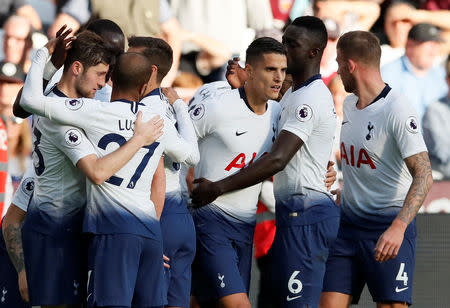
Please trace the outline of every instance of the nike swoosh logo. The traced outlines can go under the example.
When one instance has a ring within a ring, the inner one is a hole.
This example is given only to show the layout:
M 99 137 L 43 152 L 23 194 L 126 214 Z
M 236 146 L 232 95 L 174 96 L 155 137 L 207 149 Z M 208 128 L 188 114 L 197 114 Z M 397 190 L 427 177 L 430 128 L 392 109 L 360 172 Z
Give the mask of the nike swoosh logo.
M 301 295 L 299 296 L 293 297 L 289 297 L 289 294 L 286 299 L 287 301 L 291 301 L 296 299 L 302 297 Z
M 400 288 L 396 287 L 395 291 L 398 293 L 404 291 L 408 289 L 410 287 Z
M 349 122 L 350 121 L 346 121 L 342 122 L 342 124 L 343 125 Z
M 244 134 L 248 132 L 246 131 L 239 133 L 237 130 L 236 132 L 236 136 L 239 136 Z

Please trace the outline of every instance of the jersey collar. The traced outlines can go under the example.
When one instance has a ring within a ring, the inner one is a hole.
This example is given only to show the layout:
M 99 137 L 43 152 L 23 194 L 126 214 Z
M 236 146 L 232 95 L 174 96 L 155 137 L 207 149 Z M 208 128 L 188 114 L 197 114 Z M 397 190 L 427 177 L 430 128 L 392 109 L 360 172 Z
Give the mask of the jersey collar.
M 160 96 L 160 88 L 156 88 L 154 89 L 146 95 L 145 94 L 144 99 L 145 97 L 156 96 L 156 95 Z
M 57 88 L 57 84 L 55 84 L 54 88 L 53 86 L 52 92 L 56 95 L 60 97 L 67 97 L 66 95 Z
M 322 78 L 321 75 L 322 74 L 317 74 L 315 75 L 314 75 L 301 84 L 296 88 L 295 89 L 294 87 L 292 92 L 294 92 L 302 88 L 307 86 L 313 82 L 314 81 Z
M 368 105 L 370 105 L 376 102 L 382 98 L 385 98 L 390 91 L 391 89 L 391 88 L 386 82 L 385 86 L 378 96 Z
M 247 98 L 244 87 L 242 87 L 238 89 L 240 97 L 245 103 L 248 108 L 254 113 L 255 113 L 253 109 L 250 105 Z M 266 111 L 268 107 L 267 103 L 266 102 Z
M 119 99 L 115 101 L 118 102 L 127 103 L 131 105 L 131 110 L 133 113 L 137 113 L 138 111 L 139 106 L 145 106 L 145 104 L 125 99 Z

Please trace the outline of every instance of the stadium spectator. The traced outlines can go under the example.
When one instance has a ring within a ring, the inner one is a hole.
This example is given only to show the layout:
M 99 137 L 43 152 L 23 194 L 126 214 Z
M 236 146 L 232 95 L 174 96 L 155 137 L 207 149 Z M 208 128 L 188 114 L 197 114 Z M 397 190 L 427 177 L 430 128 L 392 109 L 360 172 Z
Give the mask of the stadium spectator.
M 428 148 L 431 164 L 434 170 L 440 171 L 445 179 L 450 179 L 450 123 L 448 119 L 450 119 L 450 54 L 446 61 L 446 81 L 449 88 L 446 96 L 432 103 L 428 106 L 423 119 L 423 124 L 424 138 Z
M 22 71 L 27 72 L 31 64 L 30 53 L 32 49 L 31 30 L 31 26 L 28 20 L 24 17 L 16 15 L 11 15 L 6 21 L 3 27 L 4 32 L 3 37 L 3 52 L 4 56 L 3 61 L 12 63 L 20 66 Z
M 327 18 L 325 17 L 333 18 L 337 21 L 342 32 L 346 32 L 352 30 L 369 30 L 378 18 L 380 13 L 380 7 L 376 2 L 368 1 L 324 0 L 314 0 L 313 11 L 314 9 L 314 15 L 322 19 Z
M 189 1 L 177 0 L 171 0 L 171 6 L 175 15 L 179 21 L 182 28 L 188 31 L 218 40 L 222 44 L 235 56 L 244 55 L 246 47 L 255 38 L 255 31 L 273 28 L 273 18 L 269 1 L 249 0 L 232 0 L 228 1 L 214 0 L 193 0 Z M 186 63 L 189 67 L 196 68 L 196 63 L 197 54 L 202 48 L 198 45 L 191 42 L 186 42 L 182 47 L 182 57 L 181 61 Z M 211 76 L 201 76 L 205 82 L 210 82 L 225 79 L 225 64 L 222 70 L 217 70 L 212 72 Z M 233 12 L 232 22 L 230 22 L 230 16 L 223 12 Z
M 180 27 L 178 21 L 173 15 L 169 5 L 168 0 L 123 0 L 115 2 L 113 6 L 109 0 L 69 0 L 65 5 L 49 30 L 49 37 L 54 37 L 55 33 L 62 25 L 67 24 L 74 29 L 80 28 L 80 21 L 88 21 L 85 17 L 95 19 L 99 18 L 111 20 L 118 24 L 125 34 L 126 37 L 133 35 L 138 36 L 159 36 L 168 42 L 172 48 L 174 55 L 173 65 L 172 68 L 163 81 L 163 86 L 170 86 L 175 78 L 177 73 L 181 47 Z M 79 11 L 83 11 L 82 15 Z M 75 18 L 73 16 L 80 16 Z
M 411 21 L 407 19 L 399 19 L 398 16 L 397 11 L 414 8 L 412 4 L 407 2 L 394 2 L 389 6 L 387 7 L 384 18 L 384 30 L 389 42 L 387 44 L 383 44 L 381 47 L 382 52 L 380 64 L 382 68 L 382 66 L 399 58 L 404 54 L 407 40 L 408 34 L 413 25 Z
M 336 47 L 337 41 L 340 35 L 340 29 L 338 23 L 334 19 L 328 18 L 324 18 L 323 21 L 326 27 L 328 36 L 327 44 L 325 49 L 323 53 L 322 59 L 320 65 L 320 71 L 325 84 L 328 85 L 332 78 L 337 74 L 336 51 Z
M 388 83 L 393 89 L 402 93 L 408 98 L 411 105 L 418 113 L 420 122 L 421 121 L 426 108 L 430 103 L 435 101 L 444 96 L 447 92 L 447 86 L 445 82 L 445 71 L 443 67 L 438 66 L 434 66 L 436 58 L 439 54 L 441 38 L 441 31 L 433 25 L 427 24 L 417 24 L 410 29 L 404 55 L 400 58 L 382 67 L 381 72 L 384 81 Z
M 32 6 L 24 0 L 2 0 L 0 3 L 0 27 L 2 27 L 8 18 L 12 15 L 18 15 L 23 17 L 27 19 L 32 26 L 34 30 L 42 30 L 42 24 L 40 18 L 38 14 Z
M 405 23 L 410 23 L 411 25 L 415 25 L 421 23 L 428 23 L 440 28 L 443 32 L 443 36 L 445 39 L 445 43 L 442 47 L 447 54 L 450 50 L 450 11 L 446 9 L 432 10 L 434 11 L 423 9 L 416 9 L 413 5 L 403 4 L 401 5 L 394 5 L 390 11 L 390 21 Z

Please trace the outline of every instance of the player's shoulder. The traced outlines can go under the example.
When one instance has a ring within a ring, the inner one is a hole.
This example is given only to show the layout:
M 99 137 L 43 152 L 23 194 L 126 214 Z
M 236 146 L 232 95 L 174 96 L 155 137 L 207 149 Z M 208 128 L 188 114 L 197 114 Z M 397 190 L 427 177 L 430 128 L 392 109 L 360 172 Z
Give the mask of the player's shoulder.
M 268 106 L 268 110 L 272 110 L 270 111 L 277 113 L 281 112 L 281 107 L 280 103 L 274 100 L 268 100 L 267 104 Z
M 189 103 L 189 104 L 193 103 L 197 104 L 202 102 L 209 98 L 211 98 L 221 94 L 222 93 L 231 89 L 230 85 L 225 81 L 218 81 L 214 82 L 205 84 L 199 88 L 191 99 Z

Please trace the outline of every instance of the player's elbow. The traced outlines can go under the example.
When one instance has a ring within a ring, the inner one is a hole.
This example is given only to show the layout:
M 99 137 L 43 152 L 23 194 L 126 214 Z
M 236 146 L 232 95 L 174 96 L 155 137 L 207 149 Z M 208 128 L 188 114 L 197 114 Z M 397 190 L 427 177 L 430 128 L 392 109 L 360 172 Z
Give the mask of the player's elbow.
M 90 176 L 88 176 L 89 180 L 94 184 L 96 185 L 100 185 L 104 183 L 108 178 L 106 175 L 100 174 L 100 172 L 97 172 Z
M 192 153 L 186 161 L 186 162 L 189 166 L 194 167 L 196 166 L 200 159 L 200 155 L 198 149 L 199 148 L 195 149 L 194 149 Z

